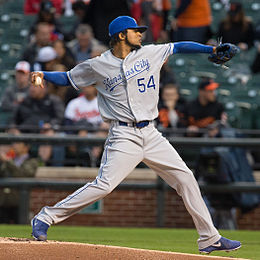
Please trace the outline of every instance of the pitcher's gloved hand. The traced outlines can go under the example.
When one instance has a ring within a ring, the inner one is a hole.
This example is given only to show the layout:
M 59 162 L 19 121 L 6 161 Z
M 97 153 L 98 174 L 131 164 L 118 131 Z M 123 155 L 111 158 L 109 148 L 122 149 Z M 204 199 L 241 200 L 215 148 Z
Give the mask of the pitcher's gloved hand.
M 220 44 L 220 45 L 216 47 L 215 52 L 211 54 L 208 56 L 208 60 L 214 63 L 222 65 L 231 59 L 239 52 L 239 48 L 236 46 L 232 44 L 228 43 L 223 43 L 225 44 Z

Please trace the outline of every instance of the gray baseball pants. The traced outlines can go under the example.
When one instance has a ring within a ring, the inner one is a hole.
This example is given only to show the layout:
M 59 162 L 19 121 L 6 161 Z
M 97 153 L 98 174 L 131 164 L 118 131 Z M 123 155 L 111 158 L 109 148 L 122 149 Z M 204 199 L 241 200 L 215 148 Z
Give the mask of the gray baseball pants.
M 93 182 L 88 183 L 52 207 L 49 206 L 43 207 L 37 216 L 38 219 L 50 225 L 58 223 L 66 219 L 79 211 L 83 208 L 101 199 L 113 191 L 142 160 L 173 188 L 177 191 L 177 193 L 181 196 L 188 211 L 192 217 L 197 230 L 200 236 L 198 240 L 199 249 L 202 249 L 218 241 L 221 237 L 213 224 L 211 217 L 202 197 L 196 180 L 192 172 L 186 165 L 176 151 L 171 145 L 151 123 L 147 126 L 143 128 L 138 128 L 118 125 L 118 122 L 112 122 L 106 142 L 98 176 Z

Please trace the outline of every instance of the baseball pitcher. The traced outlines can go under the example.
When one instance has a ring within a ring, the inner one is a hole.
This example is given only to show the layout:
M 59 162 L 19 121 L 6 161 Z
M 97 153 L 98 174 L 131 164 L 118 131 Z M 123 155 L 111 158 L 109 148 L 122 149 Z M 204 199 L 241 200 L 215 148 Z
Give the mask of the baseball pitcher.
M 188 211 L 192 217 L 199 235 L 198 244 L 200 252 L 209 253 L 215 250 L 230 251 L 235 250 L 241 247 L 241 242 L 227 239 L 221 236 L 214 226 L 211 217 L 203 200 L 197 183 L 192 172 L 171 145 L 154 126 L 153 121 L 158 115 L 157 105 L 159 96 L 159 75 L 161 67 L 169 56 L 178 53 L 210 53 L 209 60 L 221 65 L 233 57 L 236 52 L 236 47 L 230 44 L 222 44 L 217 47 L 208 46 L 193 42 L 182 42 L 142 46 L 142 33 L 148 28 L 144 26 L 138 26 L 135 20 L 128 16 L 119 16 L 110 23 L 109 30 L 111 49 L 105 52 L 100 56 L 84 61 L 67 72 L 32 72 L 32 83 L 43 87 L 42 79 L 44 79 L 58 85 L 71 86 L 77 89 L 91 85 L 95 86 L 98 92 L 98 104 L 103 120 L 110 123 L 110 127 L 98 175 L 93 182 L 88 183 L 63 200 L 52 206 L 45 206 L 32 220 L 32 234 L 35 239 L 43 241 L 47 239 L 47 231 L 50 225 L 61 222 L 87 206 L 104 197 L 113 191 L 138 164 L 142 161 L 152 169 L 172 187 L 181 196 Z

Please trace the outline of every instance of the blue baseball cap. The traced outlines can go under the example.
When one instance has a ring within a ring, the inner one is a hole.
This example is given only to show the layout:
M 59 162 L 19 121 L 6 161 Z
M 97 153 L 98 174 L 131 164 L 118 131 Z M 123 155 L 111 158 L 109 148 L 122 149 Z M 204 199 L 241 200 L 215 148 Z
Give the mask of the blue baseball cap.
M 138 26 L 136 20 L 133 18 L 129 16 L 120 16 L 116 18 L 109 24 L 109 35 L 110 37 L 117 33 L 124 31 L 126 29 L 139 29 L 141 33 L 142 33 L 147 30 L 148 27 L 146 26 Z

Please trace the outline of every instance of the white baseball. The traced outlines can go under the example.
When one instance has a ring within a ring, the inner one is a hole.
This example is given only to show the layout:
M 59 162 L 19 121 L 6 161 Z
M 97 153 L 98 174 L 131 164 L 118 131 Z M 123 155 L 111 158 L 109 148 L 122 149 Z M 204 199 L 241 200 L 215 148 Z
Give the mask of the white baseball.
M 37 85 L 41 85 L 42 84 L 42 80 L 41 77 L 37 76 L 35 80 L 35 84 Z

